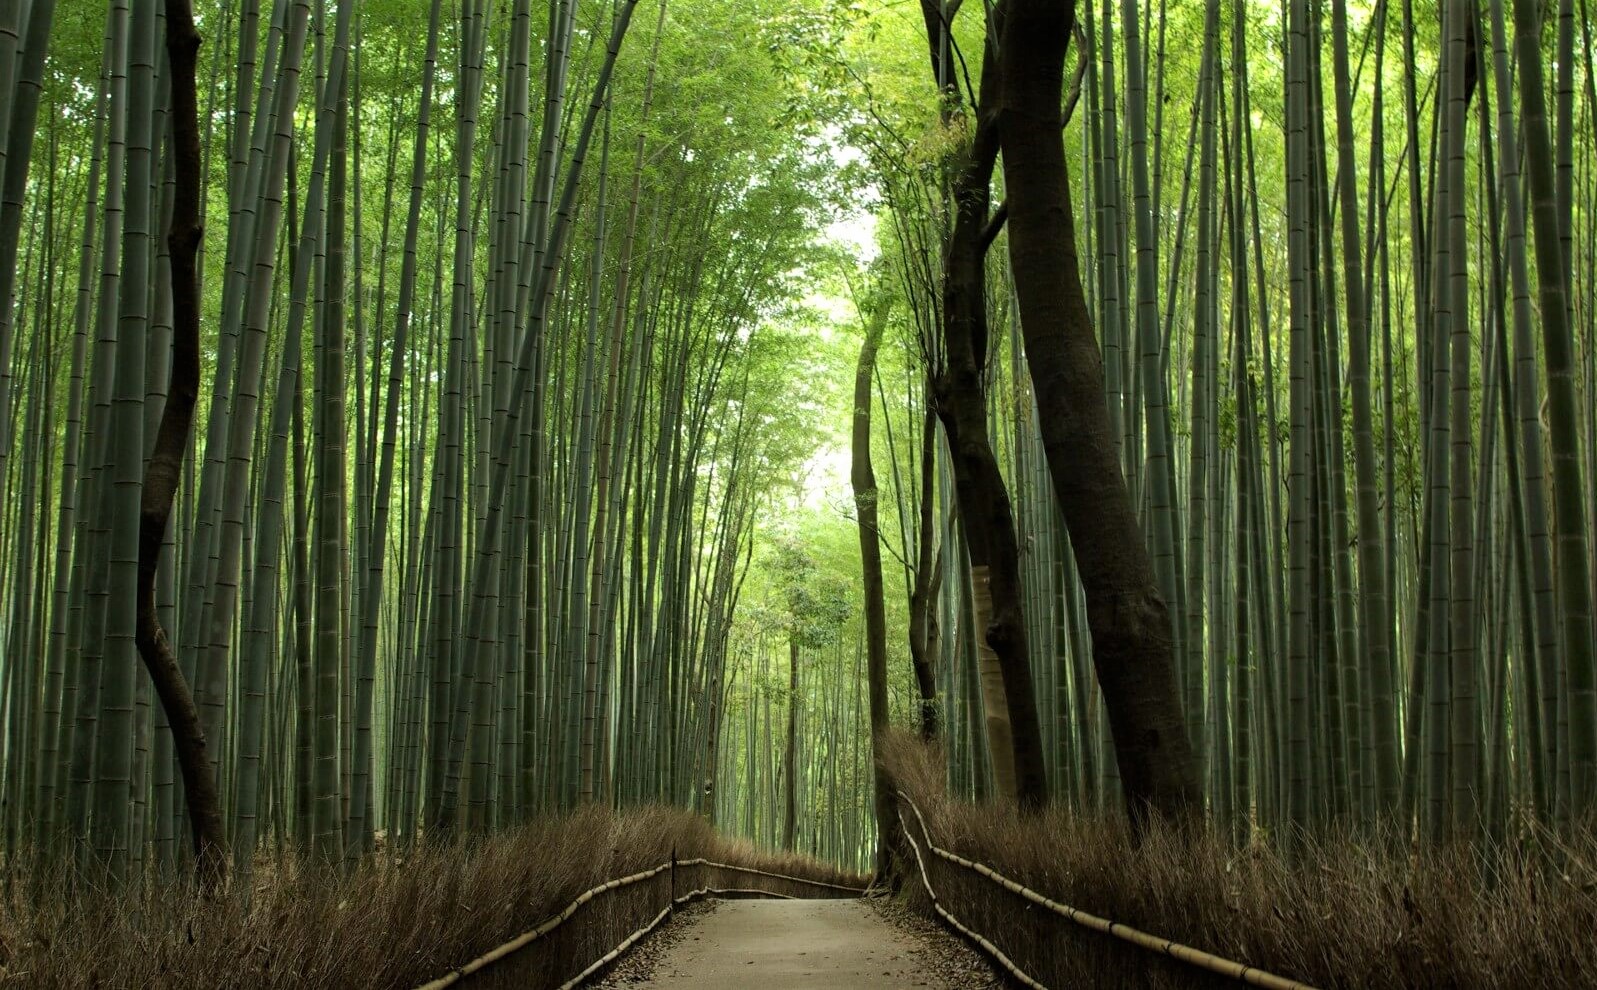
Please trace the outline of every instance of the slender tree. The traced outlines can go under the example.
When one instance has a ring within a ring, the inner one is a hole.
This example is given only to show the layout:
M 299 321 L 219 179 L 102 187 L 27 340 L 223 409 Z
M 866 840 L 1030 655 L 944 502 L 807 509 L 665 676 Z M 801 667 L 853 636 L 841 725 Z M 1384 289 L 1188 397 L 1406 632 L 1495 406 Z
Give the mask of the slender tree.
M 890 312 L 887 302 L 875 302 L 866 316 L 867 322 L 856 369 L 853 408 L 850 483 L 853 491 L 862 565 L 870 729 L 877 833 L 876 872 L 879 879 L 891 875 L 892 824 L 896 800 L 881 752 L 889 722 L 887 687 L 887 634 L 880 539 L 879 493 L 871 457 L 871 431 L 872 389 L 877 353 Z

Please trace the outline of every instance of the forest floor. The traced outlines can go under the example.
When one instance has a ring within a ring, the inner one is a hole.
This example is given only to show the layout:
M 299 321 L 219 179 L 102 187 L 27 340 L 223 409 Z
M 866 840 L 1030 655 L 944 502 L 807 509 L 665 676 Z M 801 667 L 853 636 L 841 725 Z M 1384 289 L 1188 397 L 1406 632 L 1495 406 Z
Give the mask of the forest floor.
M 741 900 L 711 903 L 687 912 L 628 956 L 598 987 L 604 990 L 643 990 L 647 988 L 692 988 L 719 990 L 757 986 L 764 990 L 823 987 L 838 990 L 871 990 L 906 987 L 963 988 L 999 987 L 1003 985 L 975 952 L 940 928 L 889 904 L 863 900 Z

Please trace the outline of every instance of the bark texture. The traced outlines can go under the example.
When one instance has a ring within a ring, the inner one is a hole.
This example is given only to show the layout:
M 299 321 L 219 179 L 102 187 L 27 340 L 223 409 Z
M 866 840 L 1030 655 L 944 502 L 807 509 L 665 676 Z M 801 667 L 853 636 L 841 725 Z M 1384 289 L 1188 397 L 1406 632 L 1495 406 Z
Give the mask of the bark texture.
M 940 647 L 940 632 L 936 606 L 942 570 L 941 548 L 935 546 L 935 503 L 934 496 L 937 419 L 932 404 L 928 401 L 924 416 L 921 441 L 920 482 L 921 499 L 918 508 L 917 562 L 910 596 L 908 637 L 913 669 L 920 701 L 920 734 L 925 741 L 933 741 L 939 730 L 939 713 L 934 662 Z
M 1120 467 L 1104 394 L 1103 366 L 1080 279 L 1063 141 L 1058 127 L 1064 58 L 1075 12 L 1071 0 L 1010 0 L 1000 59 L 1002 90 L 998 122 L 1009 208 L 1008 239 L 1022 330 L 1039 409 L 1044 450 L 1084 588 L 1096 671 L 1104 695 L 1128 810 L 1134 823 L 1144 822 L 1149 811 L 1180 820 L 1198 813 L 1202 793 L 1177 688 L 1170 621 Z
M 199 381 L 199 291 L 196 261 L 202 234 L 198 213 L 202 179 L 196 91 L 196 63 L 200 42 L 189 0 L 166 0 L 166 42 L 171 73 L 172 145 L 176 177 L 173 214 L 168 235 L 172 281 L 173 347 L 170 387 L 142 488 L 139 544 L 136 643 L 168 719 L 183 782 L 194 848 L 197 879 L 203 891 L 214 892 L 226 882 L 228 856 L 215 769 L 192 692 L 158 615 L 156 596 L 156 573 L 192 426 Z
M 996 9 L 989 16 L 986 68 L 982 75 L 970 146 L 954 165 L 951 187 L 954 225 L 944 249 L 942 328 L 946 355 L 944 367 L 934 376 L 934 396 L 949 444 L 956 494 L 968 540 L 972 579 L 990 595 L 989 613 L 978 618 L 979 638 L 995 656 L 1005 697 L 1001 710 L 1008 715 L 1007 741 L 989 719 L 989 735 L 1001 790 L 1029 810 L 1047 804 L 1047 787 L 1042 738 L 1030 668 L 1012 503 L 991 443 L 984 380 L 990 338 L 986 312 L 985 256 L 989 240 L 985 235 L 991 204 L 990 184 L 998 153 L 996 48 L 1001 18 Z M 1005 752 L 1013 753 L 1013 790 L 1004 791 L 1003 756 Z M 923 5 L 935 12 L 936 0 L 923 0 Z M 942 51 L 944 43 L 933 43 L 933 51 Z
M 876 357 L 888 314 L 888 306 L 880 303 L 870 316 L 857 365 L 853 409 L 851 474 L 862 560 L 867 658 L 867 674 L 877 837 L 876 865 L 878 878 L 890 878 L 896 802 L 882 759 L 881 746 L 889 725 L 887 686 L 887 640 L 882 563 L 878 525 L 878 491 L 871 458 L 871 427 L 872 387 Z M 793 667 L 796 687 L 796 658 Z

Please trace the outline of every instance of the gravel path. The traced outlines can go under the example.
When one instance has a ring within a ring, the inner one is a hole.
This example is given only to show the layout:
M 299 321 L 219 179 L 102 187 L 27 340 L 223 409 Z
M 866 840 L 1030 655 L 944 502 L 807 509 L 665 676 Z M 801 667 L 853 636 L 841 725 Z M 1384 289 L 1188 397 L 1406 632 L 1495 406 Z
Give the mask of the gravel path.
M 696 906 L 680 913 L 668 926 L 627 955 L 598 987 L 610 990 L 643 990 L 649 988 L 724 990 L 757 986 L 762 990 L 821 987 L 848 990 L 911 987 L 970 990 L 1003 985 L 975 952 L 937 926 L 911 915 L 891 903 L 857 900 L 735 900 Z

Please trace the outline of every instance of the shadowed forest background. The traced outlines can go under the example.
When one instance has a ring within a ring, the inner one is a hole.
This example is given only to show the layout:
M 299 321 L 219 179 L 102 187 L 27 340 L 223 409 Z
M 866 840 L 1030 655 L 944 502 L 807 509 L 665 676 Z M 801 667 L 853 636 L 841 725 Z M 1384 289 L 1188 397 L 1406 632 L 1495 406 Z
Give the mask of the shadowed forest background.
M 91 962 L 45 961 L 52 940 L 108 929 L 109 957 L 204 984 L 252 946 L 276 961 L 237 981 L 280 986 L 415 983 L 513 935 L 583 883 L 538 873 L 575 828 L 604 848 L 780 850 L 817 876 L 907 877 L 895 792 L 909 786 L 966 849 L 1182 936 L 1323 982 L 1418 986 L 1453 952 L 1451 985 L 1592 979 L 1597 795 L 1597 575 L 1590 535 L 1597 526 L 1597 101 L 1587 0 L 1208 0 L 1204 3 L 911 0 L 6 0 L 0 15 L 0 783 L 5 884 L 0 979 L 95 985 Z M 317 933 L 353 898 L 365 901 L 351 931 L 409 932 L 432 947 L 306 962 L 265 932 Z M 382 913 L 404 898 L 468 904 L 494 886 L 493 924 L 441 934 Z M 223 903 L 209 948 L 176 946 L 198 903 Z M 1323 953 L 1293 938 L 1326 921 Z

